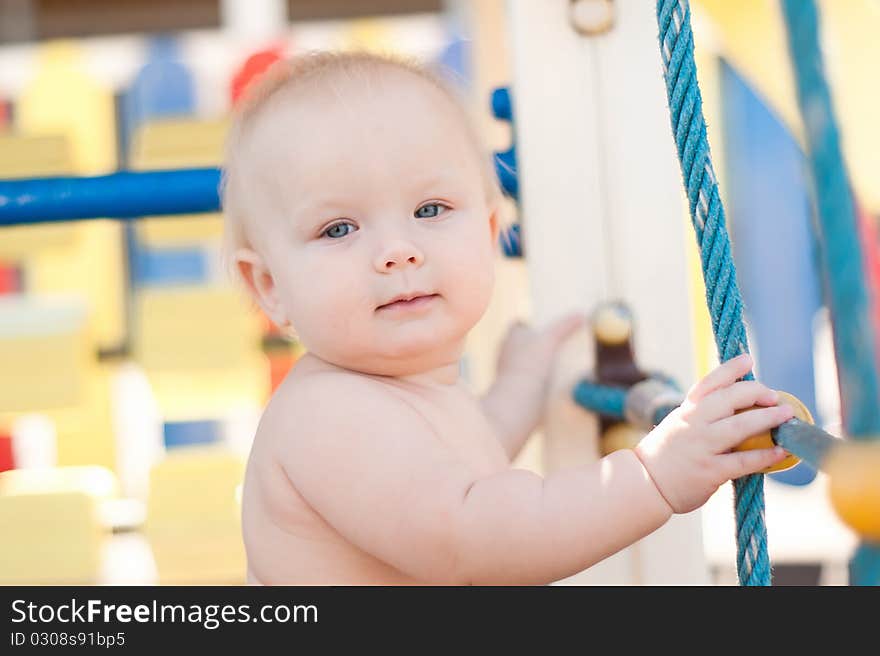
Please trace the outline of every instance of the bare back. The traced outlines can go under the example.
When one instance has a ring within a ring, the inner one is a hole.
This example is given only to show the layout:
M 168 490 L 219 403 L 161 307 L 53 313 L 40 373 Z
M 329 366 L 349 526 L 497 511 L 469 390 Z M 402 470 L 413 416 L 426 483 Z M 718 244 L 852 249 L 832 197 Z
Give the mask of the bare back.
M 250 454 L 243 491 L 242 523 L 248 561 L 248 582 L 267 584 L 322 585 L 395 585 L 436 583 L 415 578 L 368 553 L 348 540 L 311 506 L 297 488 L 297 482 L 283 464 L 293 443 L 301 432 L 314 429 L 315 418 L 304 412 L 295 423 L 284 409 L 308 387 L 316 375 L 329 372 L 366 379 L 383 395 L 391 395 L 407 404 L 419 414 L 430 427 L 432 436 L 448 454 L 481 478 L 507 469 L 511 464 L 475 397 L 460 383 L 444 389 L 428 389 L 403 383 L 394 378 L 363 375 L 338 369 L 306 354 L 297 364 L 275 393 L 262 418 Z M 355 398 L 339 398 L 340 411 L 359 401 Z M 374 421 L 378 424 L 394 422 L 394 417 L 383 416 L 377 411 Z M 346 480 L 335 481 L 327 479 L 326 485 L 346 485 Z

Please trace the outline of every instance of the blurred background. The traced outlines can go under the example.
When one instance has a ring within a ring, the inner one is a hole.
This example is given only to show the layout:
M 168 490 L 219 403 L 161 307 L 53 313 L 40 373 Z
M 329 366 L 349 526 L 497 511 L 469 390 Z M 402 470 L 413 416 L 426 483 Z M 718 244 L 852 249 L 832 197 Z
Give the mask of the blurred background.
M 239 496 L 244 466 L 260 413 L 272 391 L 302 353 L 301 345 L 281 335 L 243 300 L 219 266 L 221 216 L 217 215 L 0 227 L 0 583 L 244 583 L 244 553 L 240 535 Z M 508 153 L 514 139 L 511 122 L 489 104 L 494 89 L 510 84 L 513 58 L 504 1 L 494 0 L 0 0 L 0 179 L 103 174 L 115 171 L 219 166 L 229 113 L 243 89 L 277 59 L 312 49 L 364 49 L 413 55 L 435 67 L 463 92 L 491 150 Z M 825 428 L 839 434 L 840 419 L 828 325 L 820 299 L 798 114 L 779 11 L 771 1 L 693 0 L 695 43 L 708 123 L 760 366 L 779 388 L 795 390 Z M 880 4 L 872 0 L 820 1 L 825 22 L 826 56 L 868 253 L 873 257 L 880 196 L 880 130 L 877 124 L 876 64 L 880 61 Z M 778 536 L 776 561 L 805 569 L 803 581 L 840 584 L 854 538 L 831 514 L 811 471 L 768 482 L 768 496 L 794 500 L 767 520 Z M 490 309 L 471 336 L 462 374 L 477 393 L 491 382 L 498 343 L 511 319 L 530 316 L 529 283 L 524 257 L 498 255 L 498 284 Z M 712 500 L 703 511 L 703 546 L 714 583 L 732 583 L 733 542 L 729 494 Z M 806 329 L 798 334 L 779 328 L 773 317 L 781 295 L 768 295 L 765 268 L 777 236 L 800 244 L 788 270 L 803 283 L 783 293 Z M 706 314 L 693 316 L 695 377 L 711 369 L 715 358 Z M 536 434 L 516 464 L 541 472 L 540 436 Z M 812 534 L 785 541 L 786 523 L 809 526 Z M 515 194 L 508 193 L 505 218 L 516 225 L 520 219 Z M 698 266 L 691 262 L 696 308 L 701 304 Z M 780 352 L 794 353 L 799 365 L 773 358 Z M 782 217 L 769 230 L 768 217 Z

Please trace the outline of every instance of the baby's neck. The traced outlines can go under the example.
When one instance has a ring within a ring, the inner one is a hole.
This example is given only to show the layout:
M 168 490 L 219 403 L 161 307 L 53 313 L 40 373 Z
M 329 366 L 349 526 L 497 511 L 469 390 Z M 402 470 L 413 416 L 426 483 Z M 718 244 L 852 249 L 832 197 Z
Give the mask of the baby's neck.
M 436 386 L 453 386 L 458 383 L 460 375 L 460 366 L 458 361 L 453 363 L 415 374 L 395 377 L 399 380 L 419 385 Z
M 460 360 L 416 373 L 397 376 L 381 376 L 385 378 L 392 378 L 397 381 L 423 387 L 445 388 L 457 386 L 460 381 Z M 302 369 L 309 369 L 313 367 L 320 369 L 332 369 L 341 370 L 373 376 L 377 375 L 343 367 L 327 361 L 312 353 L 308 352 L 302 356 L 298 365 Z

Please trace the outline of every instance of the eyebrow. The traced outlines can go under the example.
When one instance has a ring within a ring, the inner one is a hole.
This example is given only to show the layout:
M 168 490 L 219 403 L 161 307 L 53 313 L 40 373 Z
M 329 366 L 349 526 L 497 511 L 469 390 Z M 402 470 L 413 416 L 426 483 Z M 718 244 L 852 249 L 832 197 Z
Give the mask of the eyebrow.
M 327 196 L 329 197 L 319 197 L 314 200 L 307 200 L 294 204 L 292 213 L 298 215 L 302 214 L 306 215 L 301 225 L 303 229 L 308 231 L 316 229 L 326 222 L 336 218 L 345 218 L 347 211 L 340 209 L 349 204 L 339 199 Z M 454 171 L 450 170 L 414 181 L 413 188 L 425 193 L 430 189 L 451 184 L 457 175 Z M 427 196 L 424 200 L 428 200 Z
M 439 186 L 451 183 L 458 175 L 455 170 L 448 170 L 425 177 L 418 182 L 420 190 L 430 187 Z
M 292 220 L 294 228 L 305 233 L 311 233 L 330 221 L 337 218 L 343 218 L 347 212 L 339 211 L 343 204 L 328 198 L 315 201 L 307 201 L 295 205 L 291 213 L 295 217 L 302 217 Z

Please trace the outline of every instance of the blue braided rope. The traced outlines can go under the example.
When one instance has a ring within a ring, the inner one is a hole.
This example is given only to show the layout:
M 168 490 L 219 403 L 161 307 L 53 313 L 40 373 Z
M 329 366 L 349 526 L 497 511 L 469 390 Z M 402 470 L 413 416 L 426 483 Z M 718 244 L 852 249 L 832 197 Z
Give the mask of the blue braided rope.
M 688 198 L 690 213 L 700 251 L 707 301 L 719 357 L 722 362 L 748 351 L 746 331 L 742 316 L 743 308 L 726 228 L 724 211 L 711 161 L 701 97 L 697 80 L 688 0 L 656 0 L 660 44 L 673 132 Z M 740 584 L 746 586 L 770 585 L 771 576 L 764 511 L 763 475 L 757 474 L 733 480 L 736 520 L 737 568 Z M 754 378 L 750 372 L 745 378 Z
M 843 411 L 844 428 L 848 436 L 858 439 L 880 439 L 880 393 L 868 294 L 864 282 L 864 269 L 855 208 L 841 147 L 831 96 L 825 76 L 819 37 L 819 21 L 814 0 L 783 0 L 782 4 L 800 109 L 804 125 L 818 214 L 827 300 L 834 328 L 833 333 Z M 857 585 L 880 585 L 880 544 L 861 546 L 850 562 L 850 581 Z

